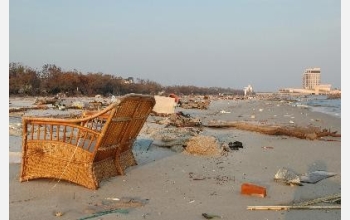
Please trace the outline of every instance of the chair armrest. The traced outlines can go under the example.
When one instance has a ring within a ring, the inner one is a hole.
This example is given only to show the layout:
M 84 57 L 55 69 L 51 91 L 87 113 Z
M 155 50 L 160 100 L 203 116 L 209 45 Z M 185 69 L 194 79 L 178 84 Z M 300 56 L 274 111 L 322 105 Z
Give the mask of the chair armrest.
M 80 125 L 89 121 L 90 120 L 72 119 L 65 119 L 43 118 L 27 117 L 23 117 L 22 121 L 23 123 L 23 142 L 34 141 L 38 142 L 42 141 L 46 141 L 61 142 L 79 147 L 89 151 L 93 151 L 96 145 L 101 134 L 101 132 L 85 126 Z

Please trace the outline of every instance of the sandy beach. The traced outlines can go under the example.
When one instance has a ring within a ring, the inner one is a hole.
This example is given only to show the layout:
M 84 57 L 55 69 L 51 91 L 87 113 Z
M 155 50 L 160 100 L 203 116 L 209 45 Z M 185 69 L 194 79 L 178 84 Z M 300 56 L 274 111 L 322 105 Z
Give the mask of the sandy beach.
M 129 219 L 175 220 L 184 219 L 233 219 L 242 220 L 271 219 L 290 220 L 303 219 L 334 220 L 341 219 L 341 209 L 291 210 L 248 210 L 247 206 L 274 206 L 289 205 L 330 195 L 341 193 L 341 137 L 325 137 L 314 140 L 302 139 L 284 135 L 270 135 L 227 127 L 223 128 L 204 127 L 196 132 L 199 135 L 215 137 L 220 144 L 238 141 L 243 144 L 243 149 L 227 151 L 219 156 L 200 156 L 162 146 L 156 144 L 157 133 L 168 130 L 189 130 L 194 128 L 175 128 L 158 122 L 167 118 L 151 115 L 140 133 L 133 149 L 138 165 L 127 168 L 125 176 L 117 176 L 101 182 L 99 190 L 92 190 L 69 182 L 47 179 L 33 180 L 26 182 L 19 182 L 21 142 L 21 118 L 23 114 L 10 114 L 9 161 L 9 219 L 15 220 L 38 219 L 70 219 Z M 214 121 L 239 121 L 286 126 L 313 126 L 341 133 L 341 119 L 321 113 L 313 112 L 306 108 L 294 106 L 287 101 L 269 100 L 231 100 L 213 99 L 208 109 L 189 109 L 175 108 L 176 113 L 180 111 L 200 119 L 204 125 Z M 315 183 L 305 183 L 291 186 L 274 180 L 275 175 L 280 168 L 287 168 L 299 175 L 319 170 L 336 173 L 335 175 Z M 245 183 L 250 183 L 266 188 L 267 197 L 241 194 L 241 186 Z M 11 107 L 34 103 L 32 99 L 10 98 Z M 50 110 L 32 110 L 25 113 L 27 115 L 44 115 Z M 67 114 L 68 111 L 58 111 L 54 114 Z M 335 205 L 322 203 L 316 205 Z M 69 110 L 74 113 L 78 110 Z

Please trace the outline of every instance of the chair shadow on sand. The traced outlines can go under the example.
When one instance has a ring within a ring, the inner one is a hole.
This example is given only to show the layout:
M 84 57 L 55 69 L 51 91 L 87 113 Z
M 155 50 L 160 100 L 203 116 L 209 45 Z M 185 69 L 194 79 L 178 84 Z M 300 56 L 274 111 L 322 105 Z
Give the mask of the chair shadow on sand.
M 149 138 L 147 138 L 141 137 L 143 138 L 138 138 L 135 142 L 133 148 L 133 152 L 136 158 L 137 162 L 137 166 L 129 167 L 128 170 L 129 171 L 133 169 L 138 169 L 138 167 L 160 160 L 173 155 L 178 154 L 178 153 L 169 149 L 152 145 L 153 140 Z

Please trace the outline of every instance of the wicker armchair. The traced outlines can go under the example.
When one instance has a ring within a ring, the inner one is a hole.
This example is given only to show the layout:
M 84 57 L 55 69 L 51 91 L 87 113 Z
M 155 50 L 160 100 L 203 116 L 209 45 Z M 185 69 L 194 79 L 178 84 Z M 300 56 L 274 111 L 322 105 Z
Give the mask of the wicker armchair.
M 155 104 L 155 100 L 153 96 L 133 94 L 129 94 L 121 98 L 119 102 L 114 103 L 99 112 L 88 112 L 82 115 L 82 118 L 74 119 L 64 119 L 29 117 L 23 117 L 22 163 L 21 165 L 20 182 L 41 178 L 48 178 L 69 181 L 86 187 L 90 189 L 97 189 L 102 180 L 118 175 L 124 175 L 125 169 L 130 166 L 138 164 L 137 163 L 132 152 L 132 147 L 135 140 Z

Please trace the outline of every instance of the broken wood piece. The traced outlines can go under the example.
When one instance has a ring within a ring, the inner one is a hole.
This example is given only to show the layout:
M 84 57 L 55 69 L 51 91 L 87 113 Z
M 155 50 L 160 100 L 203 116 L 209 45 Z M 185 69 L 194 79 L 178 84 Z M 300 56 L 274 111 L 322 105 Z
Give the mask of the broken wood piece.
M 325 206 L 296 206 L 290 205 L 292 206 L 247 206 L 247 209 L 250 210 L 283 210 L 300 209 L 310 210 L 315 209 L 341 209 L 341 205 Z

